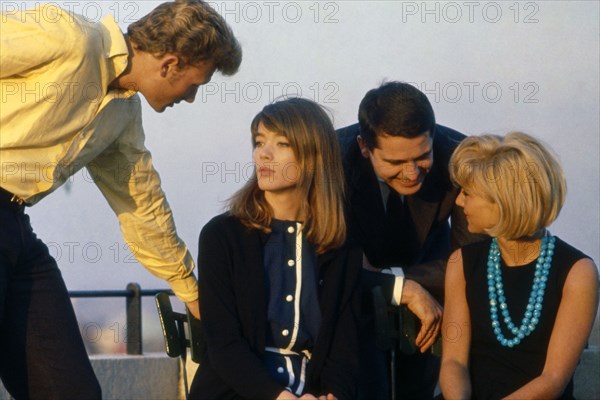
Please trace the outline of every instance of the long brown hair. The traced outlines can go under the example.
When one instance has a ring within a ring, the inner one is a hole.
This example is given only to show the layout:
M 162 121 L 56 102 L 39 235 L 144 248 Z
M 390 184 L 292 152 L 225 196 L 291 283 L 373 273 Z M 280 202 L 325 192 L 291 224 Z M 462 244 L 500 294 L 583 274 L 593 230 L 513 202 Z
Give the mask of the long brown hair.
M 300 178 L 297 185 L 301 194 L 301 211 L 305 218 L 304 224 L 307 240 L 313 244 L 318 254 L 340 246 L 344 242 L 346 235 L 343 200 L 344 183 L 340 151 L 334 128 L 330 118 L 323 108 L 313 101 L 301 98 L 290 98 L 267 105 L 252 121 L 251 128 L 253 144 L 256 136 L 259 124 L 263 124 L 266 129 L 283 134 L 289 141 L 300 167 Z M 265 199 L 264 192 L 259 189 L 255 170 L 250 180 L 229 200 L 229 212 L 240 219 L 246 226 L 268 232 L 273 218 L 273 210 Z

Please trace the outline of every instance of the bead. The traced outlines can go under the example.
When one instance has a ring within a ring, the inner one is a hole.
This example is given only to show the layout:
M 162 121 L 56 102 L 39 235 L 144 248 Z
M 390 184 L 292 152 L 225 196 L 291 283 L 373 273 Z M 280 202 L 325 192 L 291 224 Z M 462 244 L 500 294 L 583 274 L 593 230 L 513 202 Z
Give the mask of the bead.
M 518 327 L 512 322 L 504 294 L 500 261 L 501 257 L 496 237 L 492 239 L 488 255 L 487 270 L 488 292 L 489 298 L 491 323 L 493 331 L 501 345 L 512 348 L 520 343 L 523 338 L 530 335 L 535 329 L 539 322 L 546 285 L 555 245 L 555 237 L 545 236 L 542 241 L 535 269 L 532 287 L 521 325 Z M 502 310 L 503 320 L 510 332 L 515 336 L 508 340 L 502 333 L 498 313 L 498 308 Z

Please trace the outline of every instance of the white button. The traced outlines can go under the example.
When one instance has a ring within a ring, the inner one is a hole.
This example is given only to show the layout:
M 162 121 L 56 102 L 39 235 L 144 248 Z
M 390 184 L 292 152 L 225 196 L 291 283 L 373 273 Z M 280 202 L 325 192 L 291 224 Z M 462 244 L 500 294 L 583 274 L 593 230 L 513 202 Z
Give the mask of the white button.
M 295 265 L 295 261 L 291 259 L 289 259 L 287 264 L 289 265 L 287 266 L 293 267 Z
M 290 228 L 289 226 L 287 230 L 288 232 L 289 233 L 294 233 L 294 228 L 290 226 Z
M 280 333 L 285 337 L 289 335 L 289 330 L 285 329 Z
M 282 367 L 278 367 L 277 370 L 278 373 L 282 373 L 284 372 L 284 368 Z
M 293 296 L 291 295 L 287 295 L 286 297 L 286 301 L 288 302 L 292 302 L 293 300 Z

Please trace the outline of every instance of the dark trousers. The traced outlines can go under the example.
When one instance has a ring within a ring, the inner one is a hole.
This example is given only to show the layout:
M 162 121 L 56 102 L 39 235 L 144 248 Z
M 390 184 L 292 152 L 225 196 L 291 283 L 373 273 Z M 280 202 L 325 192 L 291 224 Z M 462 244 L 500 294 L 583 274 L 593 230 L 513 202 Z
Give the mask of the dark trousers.
M 0 377 L 5 387 L 15 399 L 101 399 L 101 389 L 90 363 L 80 334 L 72 305 L 62 277 L 55 260 L 51 257 L 45 244 L 37 238 L 23 209 L 5 200 L 0 200 Z

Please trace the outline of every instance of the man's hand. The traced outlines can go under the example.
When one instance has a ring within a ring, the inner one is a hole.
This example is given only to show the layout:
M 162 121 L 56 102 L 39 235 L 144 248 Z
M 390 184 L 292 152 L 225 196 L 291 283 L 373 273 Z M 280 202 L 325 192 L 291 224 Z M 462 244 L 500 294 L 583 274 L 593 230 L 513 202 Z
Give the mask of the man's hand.
M 190 312 L 195 318 L 200 319 L 199 301 L 198 300 L 194 301 L 185 303 Z
M 410 310 L 417 316 L 421 322 L 421 328 L 416 339 L 416 345 L 423 354 L 430 346 L 432 346 L 440 330 L 443 309 L 435 299 L 421 285 L 414 281 L 407 279 L 404 283 L 402 298 L 402 304 L 406 304 Z

